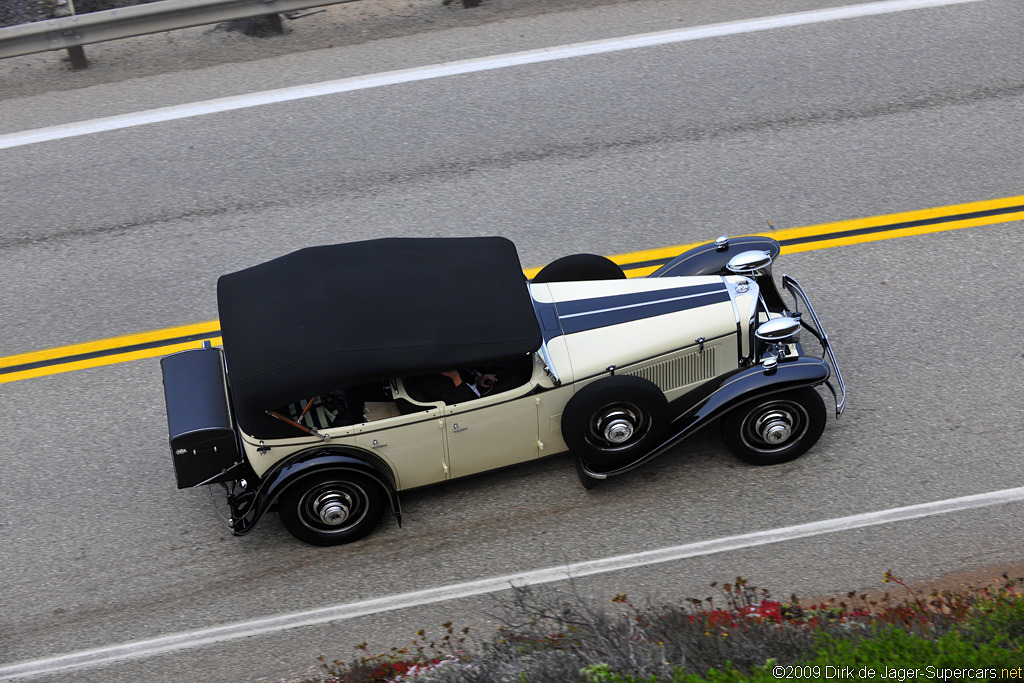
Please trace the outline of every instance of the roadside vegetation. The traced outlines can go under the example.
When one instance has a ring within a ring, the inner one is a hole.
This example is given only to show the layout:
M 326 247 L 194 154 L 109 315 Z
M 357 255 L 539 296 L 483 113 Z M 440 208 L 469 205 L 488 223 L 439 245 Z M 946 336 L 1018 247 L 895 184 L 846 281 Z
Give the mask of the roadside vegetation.
M 617 683 L 731 683 L 740 681 L 821 680 L 982 680 L 1020 678 L 1024 664 L 1024 599 L 1020 594 L 1024 579 L 1009 579 L 992 586 L 960 592 L 940 591 L 924 597 L 913 592 L 897 577 L 887 572 L 884 580 L 899 587 L 901 599 L 893 599 L 888 593 L 879 601 L 855 593 L 819 604 L 803 606 L 795 596 L 783 603 L 739 577 L 734 583 L 712 586 L 714 595 L 670 605 L 634 605 L 624 593 L 599 608 L 573 593 L 517 588 L 501 606 L 501 629 L 492 640 L 474 644 L 468 631 L 446 622 L 441 638 L 429 642 L 422 630 L 408 646 L 373 655 L 364 644 L 350 662 L 320 660 L 319 671 L 302 683 Z

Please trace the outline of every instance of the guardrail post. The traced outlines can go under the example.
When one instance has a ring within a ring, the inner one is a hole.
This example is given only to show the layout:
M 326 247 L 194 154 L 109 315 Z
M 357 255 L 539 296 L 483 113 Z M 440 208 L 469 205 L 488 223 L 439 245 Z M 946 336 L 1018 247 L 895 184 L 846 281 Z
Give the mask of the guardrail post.
M 263 36 L 269 34 L 284 34 L 284 29 L 281 14 L 277 13 L 271 13 L 238 20 L 232 23 L 233 26 L 248 36 Z
M 268 14 L 263 17 L 267 25 L 267 30 L 271 33 L 285 33 L 285 26 L 281 21 L 281 15 L 275 12 L 272 14 Z
M 88 67 L 88 61 L 86 57 L 82 46 L 73 46 L 66 49 L 73 71 L 81 70 Z M 55 0 L 53 13 L 55 17 L 76 16 L 76 12 L 74 0 Z M 65 31 L 65 35 L 75 35 L 75 31 Z
M 76 45 L 68 48 L 68 58 L 71 59 L 71 68 L 75 71 L 81 71 L 89 67 L 89 60 L 85 58 L 85 48 L 80 45 Z
M 66 49 L 68 54 L 72 68 L 75 71 L 84 69 L 88 67 L 88 61 L 85 55 L 84 48 L 81 46 L 73 46 Z

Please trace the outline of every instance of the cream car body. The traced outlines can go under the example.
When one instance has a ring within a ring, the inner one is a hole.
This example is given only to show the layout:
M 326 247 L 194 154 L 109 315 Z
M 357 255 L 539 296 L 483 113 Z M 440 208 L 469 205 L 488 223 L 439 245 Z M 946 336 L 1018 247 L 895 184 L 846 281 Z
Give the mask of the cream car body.
M 230 276 L 220 287 L 226 359 L 218 348 L 188 351 L 163 359 L 169 426 L 179 486 L 223 485 L 232 512 L 224 521 L 234 534 L 247 534 L 273 503 L 279 505 L 286 528 L 302 540 L 325 545 L 352 541 L 369 531 L 386 502 L 401 523 L 399 493 L 572 450 L 581 482 L 588 488 L 642 464 L 719 417 L 737 434 L 725 441 L 738 456 L 761 465 L 793 458 L 816 441 L 824 424 L 823 403 L 812 390 L 835 374 L 843 394 L 835 404 L 840 414 L 846 398 L 831 347 L 798 284 L 785 282 L 815 320 L 809 324 L 782 304 L 769 269 L 779 245 L 766 239 L 740 238 L 742 246 L 768 246 L 761 253 L 720 244 L 684 253 L 647 278 L 625 279 L 613 263 L 586 255 L 557 261 L 528 284 L 523 278 L 512 246 L 494 237 L 457 240 L 388 240 L 359 244 L 347 268 L 336 263 L 349 255 L 344 245 L 308 250 Z M 393 261 L 384 274 L 420 268 L 414 291 L 391 293 L 391 301 L 361 313 L 364 339 L 349 344 L 319 338 L 303 313 L 291 309 L 297 288 L 280 297 L 278 328 L 291 326 L 299 342 L 277 328 L 267 341 L 255 316 L 267 308 L 249 297 L 270 299 L 291 286 L 289 274 L 310 271 L 309 259 L 318 259 L 331 274 L 346 278 L 370 253 Z M 448 350 L 443 326 L 436 330 L 434 316 L 447 315 L 445 306 L 404 326 L 384 316 L 399 315 L 407 296 L 417 316 L 430 301 L 422 282 L 431 272 L 421 265 L 426 257 L 441 269 L 443 284 L 452 285 L 466 261 L 485 260 L 473 283 L 494 290 L 473 305 L 505 296 L 514 313 L 486 312 L 484 329 L 460 317 L 451 333 L 458 350 Z M 457 400 L 426 396 L 422 383 L 462 359 L 502 361 L 516 368 L 516 381 Z M 803 358 L 797 332 L 802 326 L 820 340 L 829 359 Z M 320 396 L 333 387 L 344 392 L 343 409 L 323 412 Z M 357 419 L 338 419 L 336 414 L 348 415 L 357 403 Z M 388 372 L 387 353 L 395 354 L 394 372 Z M 392 326 L 380 332 L 365 326 Z

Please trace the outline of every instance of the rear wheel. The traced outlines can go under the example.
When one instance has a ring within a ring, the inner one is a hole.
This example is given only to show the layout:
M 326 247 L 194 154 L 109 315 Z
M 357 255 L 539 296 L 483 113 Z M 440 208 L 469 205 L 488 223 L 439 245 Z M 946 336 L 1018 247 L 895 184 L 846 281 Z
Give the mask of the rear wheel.
M 727 448 L 740 460 L 753 465 L 772 465 L 791 461 L 804 453 L 817 442 L 823 432 L 827 418 L 827 413 L 823 400 L 814 389 L 809 387 L 783 393 L 766 396 L 738 407 L 723 418 L 721 425 L 721 436 Z
M 374 528 L 383 510 L 384 504 L 384 494 L 379 484 L 367 476 L 347 471 L 326 471 L 310 475 L 289 487 L 282 496 L 279 503 L 279 515 L 284 526 L 295 537 L 308 543 L 325 546 L 342 544 L 354 541 L 364 536 Z

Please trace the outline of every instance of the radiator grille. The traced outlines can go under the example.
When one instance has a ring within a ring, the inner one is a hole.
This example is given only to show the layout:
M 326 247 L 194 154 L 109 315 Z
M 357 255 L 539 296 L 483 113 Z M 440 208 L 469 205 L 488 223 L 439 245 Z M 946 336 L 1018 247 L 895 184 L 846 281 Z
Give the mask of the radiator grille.
M 715 347 L 706 347 L 702 353 L 696 352 L 627 371 L 622 374 L 642 377 L 652 382 L 666 392 L 715 377 Z

